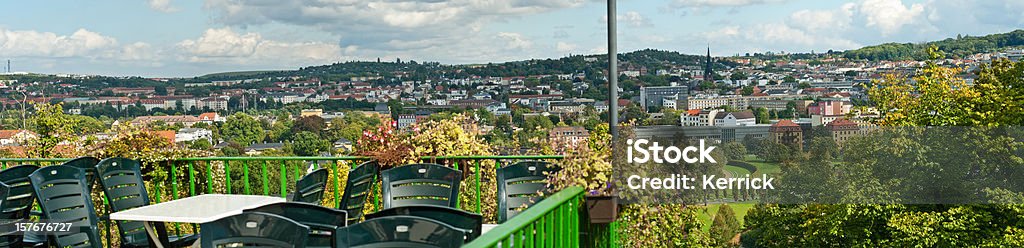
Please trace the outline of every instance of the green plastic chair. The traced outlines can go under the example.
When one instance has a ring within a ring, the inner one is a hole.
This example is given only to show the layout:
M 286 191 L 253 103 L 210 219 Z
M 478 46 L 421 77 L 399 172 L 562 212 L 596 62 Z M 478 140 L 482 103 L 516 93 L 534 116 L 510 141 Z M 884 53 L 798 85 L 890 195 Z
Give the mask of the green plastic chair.
M 426 218 L 414 216 L 388 216 L 366 220 L 350 226 L 338 228 L 335 234 L 336 247 L 340 248 L 353 247 L 400 247 L 415 248 L 426 247 L 455 248 L 463 245 L 465 234 L 458 229 L 442 222 Z
M 295 221 L 309 227 L 311 231 L 307 239 L 305 247 L 332 247 L 332 239 L 334 231 L 339 227 L 346 226 L 347 220 L 347 215 L 345 211 L 321 206 L 314 204 L 299 202 L 282 202 L 261 206 L 256 208 L 244 210 L 244 212 L 258 212 L 278 215 Z
M 307 236 L 310 231 L 309 227 L 287 218 L 278 215 L 258 212 L 248 212 L 222 218 L 211 222 L 200 224 L 201 247 L 205 248 L 226 247 L 277 247 L 300 248 L 305 247 Z
M 86 179 L 89 191 L 91 191 L 96 181 L 96 167 L 100 160 L 94 157 L 80 157 L 65 162 L 61 165 L 64 165 L 74 167 L 84 170 L 86 174 Z
M 297 202 L 301 202 L 317 204 L 321 203 L 328 179 L 328 169 L 317 169 L 304 176 L 296 182 L 296 192 L 291 194 L 288 201 Z
M 71 223 L 73 232 L 66 234 L 52 234 L 48 235 L 50 243 L 60 247 L 84 248 L 89 247 L 102 247 L 102 243 L 97 225 L 97 218 L 87 186 L 85 172 L 79 168 L 62 165 L 56 165 L 40 168 L 28 176 L 42 211 L 43 218 L 54 222 Z
M 540 161 L 523 161 L 498 169 L 496 174 L 498 202 L 498 222 L 502 223 L 521 212 L 520 208 L 525 205 L 529 207 L 545 198 L 537 192 L 552 193 L 552 188 L 548 186 L 546 172 L 549 174 L 560 170 L 549 163 Z
M 367 161 L 357 166 L 348 172 L 347 180 L 345 189 L 340 201 L 340 208 L 348 213 L 348 219 L 347 224 L 351 224 L 359 221 L 363 216 L 363 210 L 366 206 L 367 198 L 370 194 L 380 168 L 376 161 Z
M 442 222 L 460 230 L 465 233 L 465 241 L 469 242 L 480 236 L 483 222 L 482 215 L 465 211 L 458 209 L 441 206 L 425 205 L 418 205 L 416 206 L 406 206 L 390 208 L 366 215 L 366 219 L 372 219 L 391 216 L 413 216 L 422 217 Z
M 97 164 L 96 169 L 100 184 L 108 200 L 108 204 L 112 212 L 117 212 L 149 205 L 150 201 L 140 169 L 141 164 L 138 160 L 116 157 L 102 160 Z M 139 221 L 116 221 L 120 235 L 120 242 L 122 247 L 150 247 L 154 245 L 150 239 L 144 227 L 144 223 Z M 155 228 L 159 234 L 167 239 L 158 241 L 173 247 L 183 247 L 191 245 L 197 238 L 194 234 L 181 237 L 168 237 L 164 223 L 156 223 Z
M 3 183 L 6 188 L 6 194 L 0 200 L 0 223 L 6 224 L 11 223 L 23 223 L 29 221 L 31 216 L 32 206 L 36 199 L 28 176 L 40 167 L 33 165 L 20 165 L 0 171 L 0 183 Z M 30 232 L 23 235 L 9 235 L 5 233 L 0 233 L 0 247 L 21 247 L 38 245 L 46 242 L 45 236 Z
M 437 164 L 411 164 L 393 168 L 382 172 L 382 192 L 384 208 L 388 208 L 415 205 L 432 205 L 456 207 L 462 174 L 460 171 Z

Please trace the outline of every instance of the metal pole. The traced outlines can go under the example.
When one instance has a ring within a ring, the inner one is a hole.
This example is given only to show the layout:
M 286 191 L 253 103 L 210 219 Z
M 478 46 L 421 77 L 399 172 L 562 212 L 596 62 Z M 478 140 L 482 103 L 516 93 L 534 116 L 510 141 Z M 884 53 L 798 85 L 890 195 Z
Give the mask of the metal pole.
M 608 0 L 607 14 L 608 36 L 608 57 L 609 63 L 608 76 L 607 74 L 609 85 L 609 129 L 613 140 L 617 139 L 618 133 L 618 99 L 617 86 L 618 82 L 617 57 L 617 50 L 616 46 L 617 41 L 616 24 L 617 15 L 616 10 L 616 0 Z

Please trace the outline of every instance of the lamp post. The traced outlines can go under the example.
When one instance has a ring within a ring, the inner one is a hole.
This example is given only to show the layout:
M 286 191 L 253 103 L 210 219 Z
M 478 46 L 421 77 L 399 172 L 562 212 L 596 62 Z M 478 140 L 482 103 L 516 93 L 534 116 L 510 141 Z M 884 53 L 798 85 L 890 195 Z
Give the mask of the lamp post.
M 609 64 L 608 72 L 609 94 L 608 107 L 609 105 L 609 130 L 613 141 L 618 138 L 618 95 L 617 91 L 618 87 L 617 54 L 617 44 L 616 21 L 617 17 L 616 10 L 616 0 L 608 0 L 607 10 L 608 42 L 608 56 Z
M 25 130 L 26 128 L 26 112 L 27 96 L 24 91 L 18 91 L 23 95 L 22 108 L 22 113 L 21 111 L 22 117 L 22 129 Z

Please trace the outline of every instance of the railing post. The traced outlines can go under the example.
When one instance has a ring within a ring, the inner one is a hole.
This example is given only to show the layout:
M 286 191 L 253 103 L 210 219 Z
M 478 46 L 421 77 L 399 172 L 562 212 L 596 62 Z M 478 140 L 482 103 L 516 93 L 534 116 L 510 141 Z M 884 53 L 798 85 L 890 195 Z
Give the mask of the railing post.
M 249 168 L 247 160 L 242 160 L 243 166 L 243 184 L 244 184 L 243 188 L 244 194 L 249 195 L 250 193 L 249 169 Z
M 187 167 L 189 175 L 189 188 L 190 196 L 194 196 L 196 195 L 195 184 L 195 180 L 194 163 L 193 161 L 189 161 Z
M 213 173 L 212 160 L 208 160 L 207 162 L 206 160 L 207 168 L 207 184 L 208 188 L 207 193 L 212 195 L 213 191 Z
M 482 214 L 482 206 L 481 202 L 482 188 L 481 175 L 482 171 L 481 170 L 480 159 L 476 159 L 475 162 L 476 172 L 475 170 L 476 190 L 477 191 L 476 198 L 476 209 L 478 214 Z
M 286 197 L 287 191 L 287 178 L 286 161 L 282 160 L 279 160 L 280 168 L 280 180 L 281 184 L 280 186 L 281 190 L 280 195 L 281 193 L 281 197 Z
M 223 160 L 222 162 L 224 165 L 224 170 L 226 181 L 225 179 L 226 185 L 226 193 L 228 194 L 232 194 L 232 186 L 230 168 L 230 164 L 228 160 Z
M 331 175 L 334 179 L 333 190 L 333 196 L 335 208 L 340 208 L 340 192 L 339 194 L 340 186 L 340 178 L 338 168 L 338 164 L 341 160 L 334 160 L 331 164 L 330 172 L 331 170 Z
M 264 195 L 269 195 L 269 181 L 267 165 L 267 160 L 263 159 L 261 169 L 262 180 L 262 184 Z

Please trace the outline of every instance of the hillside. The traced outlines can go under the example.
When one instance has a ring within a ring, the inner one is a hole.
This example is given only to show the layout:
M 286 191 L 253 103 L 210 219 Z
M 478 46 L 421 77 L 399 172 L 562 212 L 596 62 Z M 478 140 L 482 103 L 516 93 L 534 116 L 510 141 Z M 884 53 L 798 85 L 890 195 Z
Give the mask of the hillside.
M 1024 46 L 1024 30 L 1017 30 L 1007 33 L 986 35 L 977 37 L 967 36 L 962 36 L 955 38 L 950 38 L 943 40 L 924 43 L 888 43 L 860 48 L 855 50 L 850 50 L 843 53 L 843 56 L 849 59 L 863 59 L 875 61 L 880 60 L 927 60 L 926 47 L 934 45 L 946 54 L 947 58 L 961 58 L 972 54 L 999 51 L 1006 49 Z

